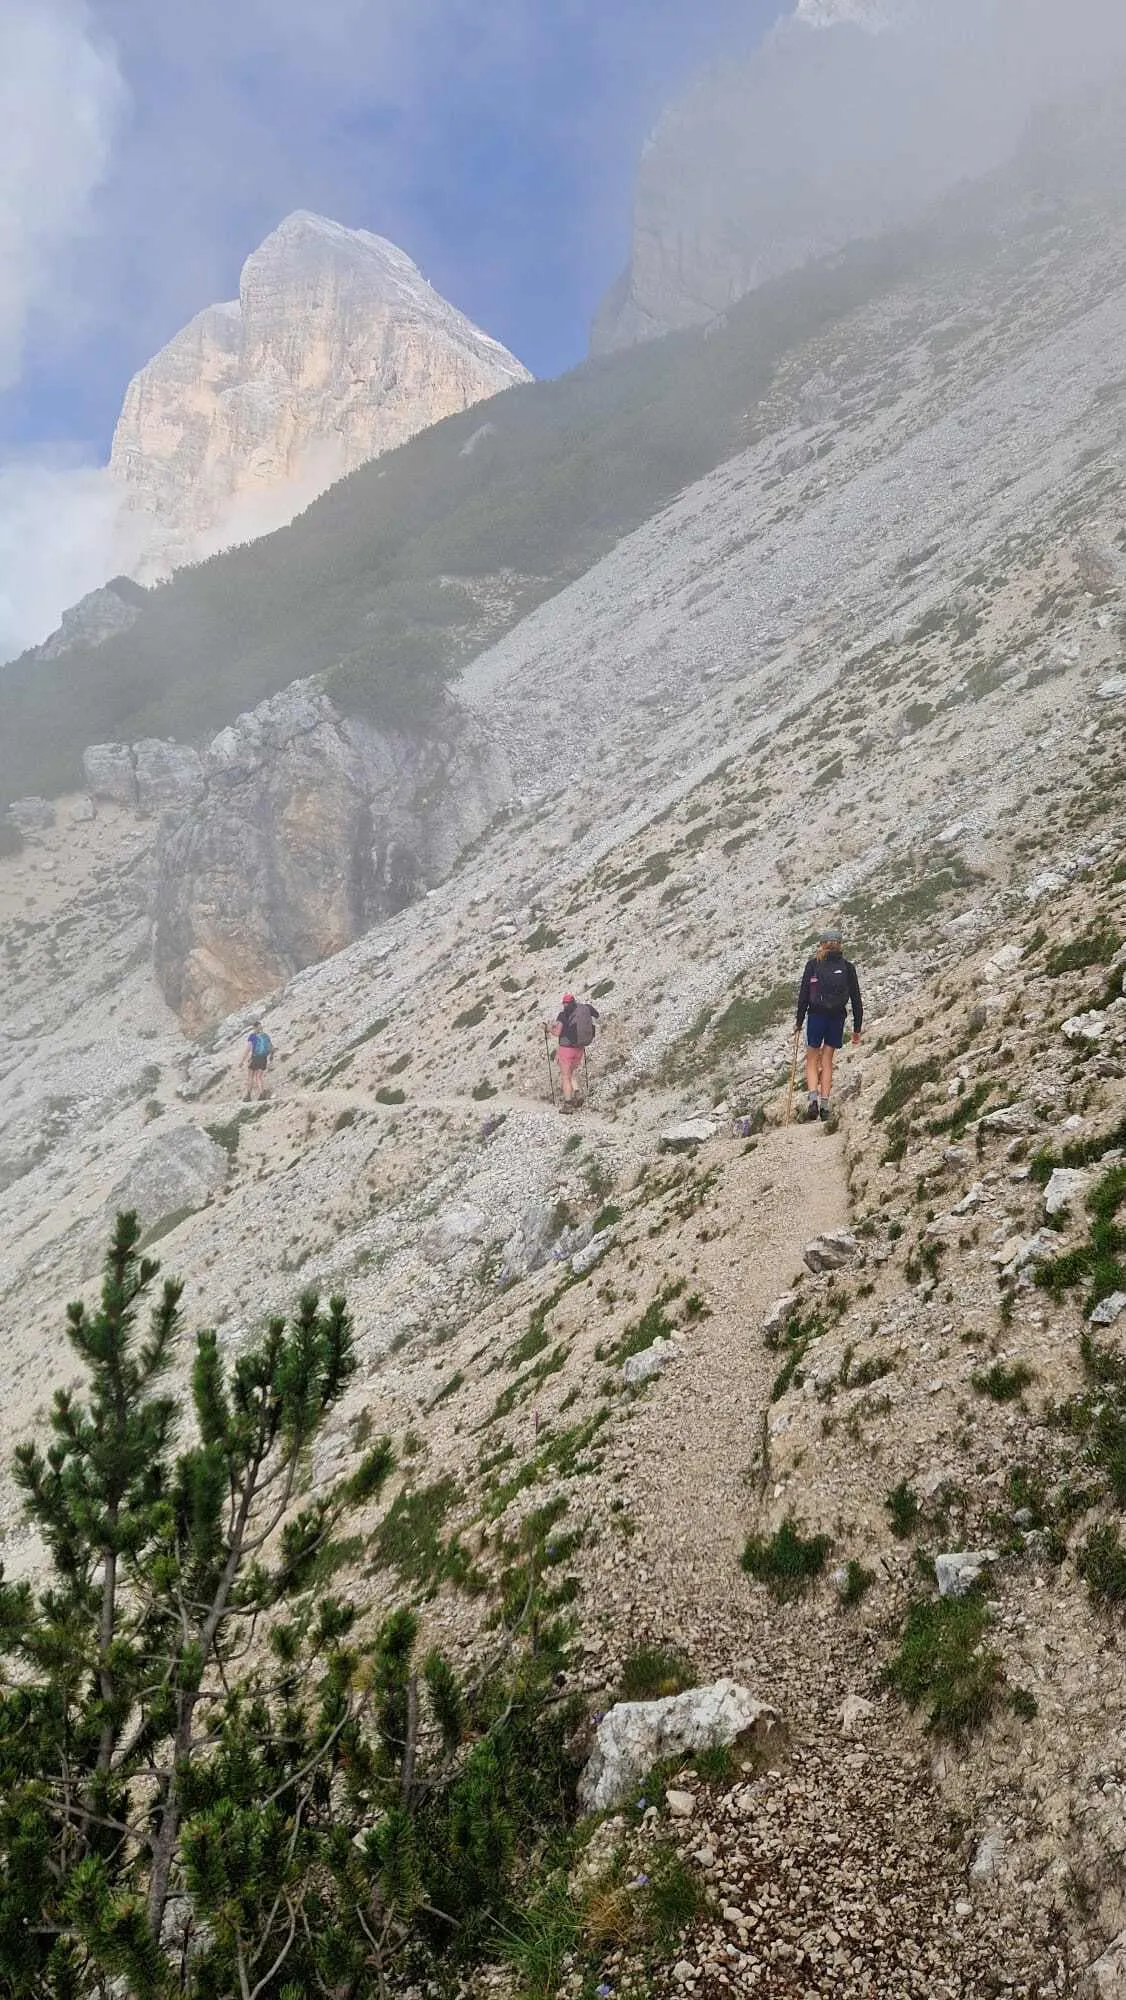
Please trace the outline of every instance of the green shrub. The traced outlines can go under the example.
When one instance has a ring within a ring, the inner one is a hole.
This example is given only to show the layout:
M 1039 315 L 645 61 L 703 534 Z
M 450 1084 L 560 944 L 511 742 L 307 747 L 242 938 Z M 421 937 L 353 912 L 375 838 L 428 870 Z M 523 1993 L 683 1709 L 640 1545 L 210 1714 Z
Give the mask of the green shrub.
M 874 1105 L 872 1115 L 874 1119 L 881 1122 L 891 1118 L 910 1104 L 926 1086 L 938 1080 L 943 1071 L 943 1059 L 935 1055 L 915 1065 L 893 1066 L 888 1084 Z
M 989 1622 L 986 1607 L 977 1594 L 916 1602 L 908 1613 L 898 1651 L 885 1673 L 886 1682 L 912 1706 L 927 1709 L 927 1729 L 939 1737 L 957 1738 L 982 1725 L 991 1713 L 1003 1676 L 999 1655 L 985 1643 Z
M 483 999 L 464 1010 L 455 1017 L 452 1024 L 455 1029 L 464 1030 L 473 1028 L 479 1025 L 486 1019 L 489 1012 L 489 1003 L 487 999 Z
M 1021 1361 L 1009 1366 L 998 1360 L 986 1371 L 975 1371 L 971 1377 L 972 1386 L 977 1392 L 997 1402 L 1017 1401 L 1035 1378 L 1032 1369 Z
M 855 1558 L 850 1558 L 847 1564 L 845 1584 L 841 1592 L 841 1601 L 844 1606 L 851 1608 L 860 1603 L 876 1580 L 875 1572 L 868 1569 Z
M 617 1700 L 633 1702 L 649 1701 L 677 1694 L 696 1685 L 698 1680 L 697 1671 L 685 1653 L 677 1648 L 643 1646 L 630 1653 L 624 1661 L 617 1696 Z
M 375 1102 L 388 1107 L 395 1107 L 400 1106 L 406 1102 L 406 1092 L 400 1088 L 381 1087 L 375 1091 Z
M 766 1585 L 777 1601 L 784 1602 L 799 1596 L 822 1571 L 832 1546 L 831 1538 L 822 1534 L 803 1539 L 793 1518 L 788 1516 L 770 1539 L 755 1535 L 748 1536 L 741 1559 L 741 1566 L 745 1574 Z
M 643 1919 L 646 1930 L 654 1943 L 667 1946 L 677 1938 L 701 1911 L 705 1903 L 705 1890 L 699 1874 L 688 1866 L 678 1853 L 670 1852 L 650 1860 L 649 1880 L 643 1893 Z
M 1118 951 L 1121 941 L 1117 932 L 1109 927 L 1090 931 L 1064 944 L 1055 946 L 1046 955 L 1043 968 L 1049 977 L 1055 978 L 1069 972 L 1085 970 L 1094 965 L 1107 966 Z
M 1126 1605 L 1126 1547 L 1122 1542 L 1117 1528 L 1109 1524 L 1093 1529 L 1088 1536 L 1079 1557 L 1077 1567 L 1086 1582 L 1092 1601 L 1104 1608 L 1118 1608 Z
M 544 950 L 557 948 L 562 942 L 562 936 L 548 925 L 541 923 L 523 942 L 523 948 L 530 953 L 537 953 Z
M 883 1505 L 889 1514 L 893 1534 L 900 1539 L 907 1539 L 914 1533 L 920 1514 L 919 1498 L 913 1488 L 904 1480 L 888 1492 Z

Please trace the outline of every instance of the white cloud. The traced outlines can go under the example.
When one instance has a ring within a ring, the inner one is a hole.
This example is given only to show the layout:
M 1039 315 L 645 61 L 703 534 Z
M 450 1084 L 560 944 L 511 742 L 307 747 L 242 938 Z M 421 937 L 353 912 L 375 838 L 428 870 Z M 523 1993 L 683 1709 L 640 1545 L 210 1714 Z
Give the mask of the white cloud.
M 0 12 L 0 389 L 16 382 L 30 323 L 51 284 L 57 261 L 82 227 L 95 189 L 107 170 L 115 126 L 123 104 L 123 87 L 114 59 L 95 44 L 89 12 L 81 0 L 4 0 Z
M 46 462 L 15 458 L 0 468 L 0 661 L 14 658 L 28 646 L 41 642 L 58 624 L 62 610 L 121 570 L 126 552 L 121 536 L 120 495 L 105 470 Z

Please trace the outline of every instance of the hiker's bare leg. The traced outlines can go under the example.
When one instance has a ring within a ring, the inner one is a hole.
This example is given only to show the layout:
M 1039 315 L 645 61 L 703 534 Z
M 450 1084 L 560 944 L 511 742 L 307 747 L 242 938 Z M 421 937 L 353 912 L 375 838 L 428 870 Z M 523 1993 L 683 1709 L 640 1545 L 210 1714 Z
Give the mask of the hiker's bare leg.
M 807 1089 L 811 1095 L 819 1091 L 819 1079 L 821 1056 L 821 1050 L 807 1047 L 806 1054 L 806 1077 Z
M 823 1100 L 827 1100 L 831 1094 L 835 1051 L 832 1047 L 826 1045 L 822 1050 L 820 1093 Z

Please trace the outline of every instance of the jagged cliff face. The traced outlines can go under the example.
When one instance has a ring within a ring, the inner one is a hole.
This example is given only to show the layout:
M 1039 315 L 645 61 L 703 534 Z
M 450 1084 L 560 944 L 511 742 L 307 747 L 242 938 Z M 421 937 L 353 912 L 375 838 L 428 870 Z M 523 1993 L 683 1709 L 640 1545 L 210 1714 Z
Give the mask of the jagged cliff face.
M 1066 36 L 1050 0 L 1030 0 L 1025 14 L 1015 0 L 919 0 L 800 0 L 748 59 L 725 63 L 702 76 L 661 117 L 638 166 L 630 262 L 595 316 L 591 349 L 601 354 L 709 320 L 764 282 L 851 243 L 911 221 L 942 193 L 1006 160 L 1042 103 L 1082 88 L 1126 60 L 1126 20 L 1113 22 L 1090 0 L 1077 0 L 1076 33 Z
M 111 469 L 127 490 L 127 507 L 144 525 L 147 553 L 137 573 L 146 578 L 281 525 L 335 479 L 440 420 L 529 377 L 520 362 L 436 294 L 406 254 L 380 238 L 301 211 L 287 218 L 246 261 L 238 301 L 212 306 L 195 317 L 135 378 L 127 392 L 112 447 Z
M 298 682 L 220 732 L 203 751 L 163 740 L 91 746 L 84 761 L 91 797 L 157 819 L 151 895 L 154 965 L 164 997 L 195 1030 L 353 942 L 373 925 L 406 907 L 445 875 L 511 796 L 507 762 L 484 728 L 453 705 L 424 732 L 380 730 L 359 718 L 344 719 L 310 682 Z

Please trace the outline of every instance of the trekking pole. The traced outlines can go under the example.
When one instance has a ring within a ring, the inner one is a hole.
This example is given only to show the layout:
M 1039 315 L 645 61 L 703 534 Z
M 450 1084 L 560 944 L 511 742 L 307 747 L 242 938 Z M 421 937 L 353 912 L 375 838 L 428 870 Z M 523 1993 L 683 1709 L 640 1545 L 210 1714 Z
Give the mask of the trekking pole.
M 549 1031 L 545 1025 L 544 1031 L 545 1041 L 545 1053 L 549 1074 L 549 1083 L 553 1108 L 557 1108 L 557 1104 L 554 1083 L 554 1073 L 551 1056 Z
M 795 1091 L 800 1030 L 795 1029 L 793 1037 L 792 1053 L 786 1111 L 785 1123 L 788 1127 L 791 1123 L 793 1099 Z
M 593 1108 L 592 1075 L 590 1068 L 589 1053 L 588 1048 L 583 1054 L 583 1087 L 584 1097 L 587 1108 Z

